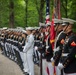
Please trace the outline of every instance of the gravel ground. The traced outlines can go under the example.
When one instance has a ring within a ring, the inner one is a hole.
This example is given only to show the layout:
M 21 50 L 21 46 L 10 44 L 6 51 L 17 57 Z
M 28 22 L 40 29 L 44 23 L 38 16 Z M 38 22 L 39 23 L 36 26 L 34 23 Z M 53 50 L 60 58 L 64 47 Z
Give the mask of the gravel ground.
M 25 75 L 23 73 L 17 64 L 3 55 L 1 54 L 1 50 L 0 52 L 0 75 Z M 38 66 L 36 64 L 35 66 L 35 75 L 40 75 L 40 71 Z

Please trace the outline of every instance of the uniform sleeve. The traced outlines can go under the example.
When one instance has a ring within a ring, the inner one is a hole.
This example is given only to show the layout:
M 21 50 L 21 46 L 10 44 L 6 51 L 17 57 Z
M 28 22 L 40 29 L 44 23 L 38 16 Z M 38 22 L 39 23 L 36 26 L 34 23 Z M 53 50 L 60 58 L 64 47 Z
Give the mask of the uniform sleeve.
M 54 64 L 55 62 L 55 66 L 57 66 L 59 62 L 61 56 L 62 50 L 57 51 L 55 52 L 55 56 L 53 57 L 55 61 Z
M 68 45 L 69 43 L 69 50 L 70 52 L 63 63 L 64 67 L 66 67 L 75 60 L 76 60 L 75 58 L 76 52 L 76 39 L 71 39 L 73 40 L 69 41 Z
M 34 40 L 33 36 L 30 36 L 27 43 L 26 43 L 24 47 L 23 52 L 27 52 L 31 46 L 34 42 Z
M 53 51 L 52 46 L 50 42 L 50 37 L 48 40 L 48 48 L 46 50 L 46 56 L 49 56 L 50 58 L 53 57 Z
M 58 42 L 60 47 L 63 47 L 64 41 L 66 37 L 66 34 L 64 33 L 63 32 L 59 38 Z
M 64 43 L 64 40 L 66 36 L 63 34 L 62 33 L 57 42 L 57 48 L 55 49 L 55 53 L 54 57 L 53 57 L 55 61 L 55 65 L 57 66 L 59 62 L 62 52 L 62 48 Z

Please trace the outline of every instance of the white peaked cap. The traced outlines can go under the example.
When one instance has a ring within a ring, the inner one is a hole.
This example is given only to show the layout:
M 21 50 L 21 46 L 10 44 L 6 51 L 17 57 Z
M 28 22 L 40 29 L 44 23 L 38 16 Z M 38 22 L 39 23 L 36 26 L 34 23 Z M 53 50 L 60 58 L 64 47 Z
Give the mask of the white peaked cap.
M 66 23 L 74 24 L 74 22 L 76 22 L 75 20 L 67 18 L 62 18 L 63 22 L 63 24 Z
M 35 28 L 31 27 L 26 27 L 26 30 L 33 30 Z
M 41 27 L 42 26 L 46 26 L 45 23 L 43 23 L 39 22 L 39 26 Z
M 26 30 L 22 30 L 23 33 L 26 33 Z
M 22 27 L 17 27 L 17 29 L 25 29 Z
M 3 27 L 3 29 L 9 29 L 7 27 Z
M 64 22 L 60 19 L 53 19 L 54 21 L 54 23 L 62 23 Z
M 57 18 L 53 19 L 54 21 L 54 26 L 57 26 L 55 25 L 60 24 L 64 22 L 60 19 L 55 19 Z
M 34 27 L 35 30 L 40 29 L 40 27 Z

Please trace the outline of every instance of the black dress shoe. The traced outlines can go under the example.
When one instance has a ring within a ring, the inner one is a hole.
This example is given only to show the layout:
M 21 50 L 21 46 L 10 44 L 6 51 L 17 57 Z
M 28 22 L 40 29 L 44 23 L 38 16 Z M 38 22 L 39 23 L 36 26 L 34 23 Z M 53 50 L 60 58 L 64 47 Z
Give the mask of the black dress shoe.
M 29 73 L 25 72 L 24 73 L 25 75 L 29 75 Z
M 22 66 L 24 65 L 19 65 L 19 66 L 22 71 L 24 67 Z

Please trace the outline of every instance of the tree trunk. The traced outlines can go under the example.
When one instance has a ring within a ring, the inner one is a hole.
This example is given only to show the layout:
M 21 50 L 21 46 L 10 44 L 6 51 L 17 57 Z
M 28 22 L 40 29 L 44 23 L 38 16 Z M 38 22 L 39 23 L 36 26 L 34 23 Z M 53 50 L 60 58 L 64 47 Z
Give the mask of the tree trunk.
M 67 6 L 67 2 L 69 1 L 66 0 L 66 18 L 68 18 Z
M 27 24 L 28 12 L 28 0 L 24 0 L 25 2 L 26 7 L 25 8 L 25 25 L 27 28 Z
M 0 3 L 0 28 L 2 25 L 2 0 Z
M 2 25 L 2 11 L 0 11 L 0 28 Z
M 43 20 L 43 13 L 45 1 L 43 0 L 41 0 L 41 2 L 39 12 L 39 22 L 43 22 L 44 18 Z
M 65 17 L 68 18 L 68 13 L 67 8 L 68 0 L 63 1 L 65 0 L 63 0 L 61 1 L 62 5 L 63 8 L 65 13 Z M 65 5 L 64 3 L 65 1 Z
M 10 10 L 9 17 L 9 26 L 10 28 L 14 28 L 14 4 L 13 0 L 10 0 L 9 9 Z

